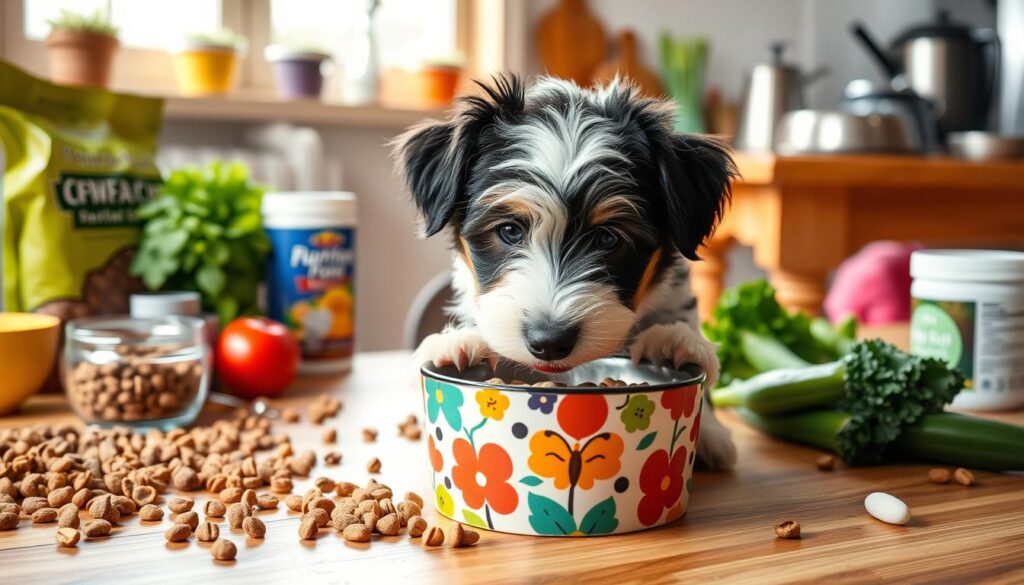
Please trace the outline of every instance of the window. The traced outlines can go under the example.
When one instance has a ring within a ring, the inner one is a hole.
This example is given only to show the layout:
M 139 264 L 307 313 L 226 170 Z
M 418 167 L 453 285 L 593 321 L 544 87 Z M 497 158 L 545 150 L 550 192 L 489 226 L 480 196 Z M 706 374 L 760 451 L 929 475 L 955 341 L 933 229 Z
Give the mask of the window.
M 24 32 L 27 39 L 39 41 L 45 39 L 50 30 L 48 21 L 58 16 L 63 9 L 81 13 L 92 13 L 100 10 L 109 14 L 112 21 L 120 30 L 120 41 L 124 47 L 164 50 L 173 48 L 186 34 L 216 31 L 222 27 L 222 6 L 219 0 L 118 0 L 24 0 Z
M 416 68 L 425 59 L 449 59 L 457 53 L 456 0 L 383 0 L 378 9 L 376 17 L 380 65 L 384 67 Z M 344 55 L 353 38 L 365 23 L 368 0 L 271 0 L 270 20 L 272 42 L 316 47 L 335 55 Z

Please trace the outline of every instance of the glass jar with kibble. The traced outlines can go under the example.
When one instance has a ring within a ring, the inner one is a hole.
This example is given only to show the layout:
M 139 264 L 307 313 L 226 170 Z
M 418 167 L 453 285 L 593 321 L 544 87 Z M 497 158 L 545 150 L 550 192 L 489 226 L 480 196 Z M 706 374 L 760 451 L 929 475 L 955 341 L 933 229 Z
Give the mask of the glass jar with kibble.
M 85 422 L 104 426 L 123 425 L 167 430 L 193 422 L 205 402 L 209 384 L 208 361 L 203 335 L 203 322 L 198 318 L 171 316 L 158 318 L 135 319 L 125 316 L 76 318 L 66 325 L 63 372 L 67 397 L 73 409 Z

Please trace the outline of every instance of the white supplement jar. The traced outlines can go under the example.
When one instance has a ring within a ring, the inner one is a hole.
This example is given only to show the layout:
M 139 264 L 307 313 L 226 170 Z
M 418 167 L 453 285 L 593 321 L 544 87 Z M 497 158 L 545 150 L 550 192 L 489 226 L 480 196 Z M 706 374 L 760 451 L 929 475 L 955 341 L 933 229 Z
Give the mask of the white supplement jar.
M 285 324 L 295 332 L 302 349 L 301 371 L 307 373 L 325 373 L 349 370 L 354 347 L 354 282 L 357 215 L 355 194 L 345 192 L 275 192 L 265 194 L 262 203 L 263 224 L 272 244 L 268 270 L 267 308 L 270 317 Z
M 912 252 L 910 270 L 913 279 L 910 348 L 911 354 L 940 358 L 963 372 L 967 379 L 965 386 L 953 402 L 954 407 L 975 410 L 1009 410 L 1024 406 L 1024 252 L 989 250 L 923 250 Z

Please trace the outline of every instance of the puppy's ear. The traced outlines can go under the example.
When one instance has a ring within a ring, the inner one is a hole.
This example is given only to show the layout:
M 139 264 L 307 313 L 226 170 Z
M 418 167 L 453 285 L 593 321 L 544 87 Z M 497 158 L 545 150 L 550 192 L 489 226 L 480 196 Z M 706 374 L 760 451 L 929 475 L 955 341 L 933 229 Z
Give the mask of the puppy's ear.
M 667 226 L 675 246 L 682 255 L 691 260 L 699 260 L 698 249 L 710 237 L 720 220 L 731 197 L 731 179 L 739 174 L 725 144 L 711 137 L 666 133 L 661 139 L 652 141 L 655 152 L 654 160 L 660 186 L 663 192 L 668 221 Z
M 460 97 L 457 109 L 450 120 L 445 122 L 430 121 L 412 128 L 394 141 L 394 154 L 397 164 L 411 191 L 412 197 L 423 218 L 424 235 L 429 237 L 443 229 L 469 201 L 467 185 L 479 137 L 482 130 L 499 119 L 516 115 L 523 110 L 525 88 L 520 79 L 514 76 L 498 76 L 488 85 L 477 82 L 484 95 Z

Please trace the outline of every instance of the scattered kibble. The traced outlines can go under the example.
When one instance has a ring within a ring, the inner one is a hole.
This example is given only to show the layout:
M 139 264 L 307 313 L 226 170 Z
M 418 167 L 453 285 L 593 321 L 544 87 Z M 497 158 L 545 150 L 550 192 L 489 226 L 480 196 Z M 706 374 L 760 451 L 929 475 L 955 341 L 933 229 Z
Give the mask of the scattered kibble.
M 343 538 L 348 541 L 353 542 L 358 542 L 362 543 L 369 542 L 371 538 L 371 530 L 365 525 L 358 523 L 354 523 L 346 526 L 342 531 Z
M 367 471 L 370 473 L 380 473 L 382 466 L 382 464 L 379 458 L 373 457 L 367 464 Z
M 112 525 L 106 520 L 99 519 L 87 521 L 82 527 L 82 531 L 87 538 L 98 538 L 108 536 L 112 529 Z
M 479 533 L 466 528 L 460 523 L 455 523 L 449 530 L 447 540 L 453 548 L 458 548 L 471 546 L 477 542 L 480 538 Z
M 172 512 L 181 513 L 192 510 L 195 501 L 191 498 L 185 497 L 174 497 L 169 500 L 168 507 Z
M 835 460 L 834 456 L 830 455 L 823 455 L 817 459 L 816 464 L 817 468 L 822 471 L 830 471 L 834 470 Z
M 220 561 L 230 561 L 234 560 L 237 554 L 237 547 L 232 541 L 225 539 L 218 539 L 210 548 L 211 554 L 214 559 Z
M 334 428 L 328 428 L 323 432 L 322 437 L 322 442 L 326 444 L 334 444 L 337 439 L 337 430 Z
M 776 525 L 774 530 L 777 537 L 783 539 L 801 539 L 801 528 L 798 522 L 791 520 L 786 520 Z
M 195 532 L 197 540 L 201 542 L 215 542 L 219 537 L 219 528 L 217 524 L 210 522 L 204 522 L 198 526 Z
M 178 514 L 174 519 L 175 524 L 183 524 L 188 525 L 193 532 L 199 525 L 199 517 L 197 512 L 191 510 Z
M 375 442 L 377 438 L 378 434 L 377 430 L 373 428 L 363 428 L 362 431 L 362 437 L 364 442 Z
M 139 516 L 141 520 L 150 522 L 162 520 L 164 513 L 161 508 L 153 504 L 149 504 L 142 507 L 139 511 Z
M 341 453 L 337 451 L 328 451 L 324 456 L 324 463 L 328 465 L 332 466 L 340 464 L 342 457 Z
M 74 528 L 63 527 L 56 530 L 56 541 L 59 546 L 66 547 L 76 547 L 80 539 L 80 534 L 78 530 Z
M 443 544 L 445 537 L 443 530 L 436 526 L 430 526 L 423 534 L 423 544 L 426 546 L 435 547 L 440 546 Z
M 16 528 L 20 522 L 20 518 L 18 514 L 10 512 L 0 512 L 0 530 L 10 530 Z
M 40 508 L 30 516 L 33 524 L 37 524 L 52 523 L 56 521 L 58 516 L 58 511 L 53 508 Z
M 170 542 L 182 542 L 187 540 L 192 533 L 192 528 L 186 524 L 173 524 L 165 533 L 166 540 Z
M 241 503 L 234 503 L 227 508 L 226 515 L 229 524 L 232 528 L 241 529 L 244 518 L 251 516 L 252 513 L 250 508 Z
M 421 516 L 415 516 L 408 519 L 407 524 L 407 531 L 409 536 L 413 538 L 418 538 L 427 530 L 427 521 Z
M 951 472 L 947 469 L 943 468 L 934 468 L 928 471 L 928 478 L 930 482 L 937 484 L 945 484 L 949 482 L 952 476 Z
M 300 418 L 300 414 L 298 410 L 294 408 L 289 408 L 282 409 L 281 413 L 281 417 L 284 422 L 291 423 L 295 423 L 299 422 Z
M 79 528 L 80 524 L 79 507 L 72 503 L 66 503 L 58 512 L 58 527 L 67 528 Z
M 246 517 L 243 521 L 242 528 L 246 535 L 255 539 L 263 539 L 266 533 L 266 525 L 260 518 L 252 516 L 250 517 Z
M 974 473 L 964 468 L 957 468 L 953 473 L 953 479 L 958 483 L 964 486 L 971 486 L 975 481 Z
M 226 507 L 222 502 L 210 499 L 204 505 L 204 515 L 208 518 L 223 518 L 226 512 Z
M 312 517 L 306 517 L 301 522 L 298 531 L 298 533 L 300 540 L 314 540 L 319 530 L 319 526 L 316 519 Z

